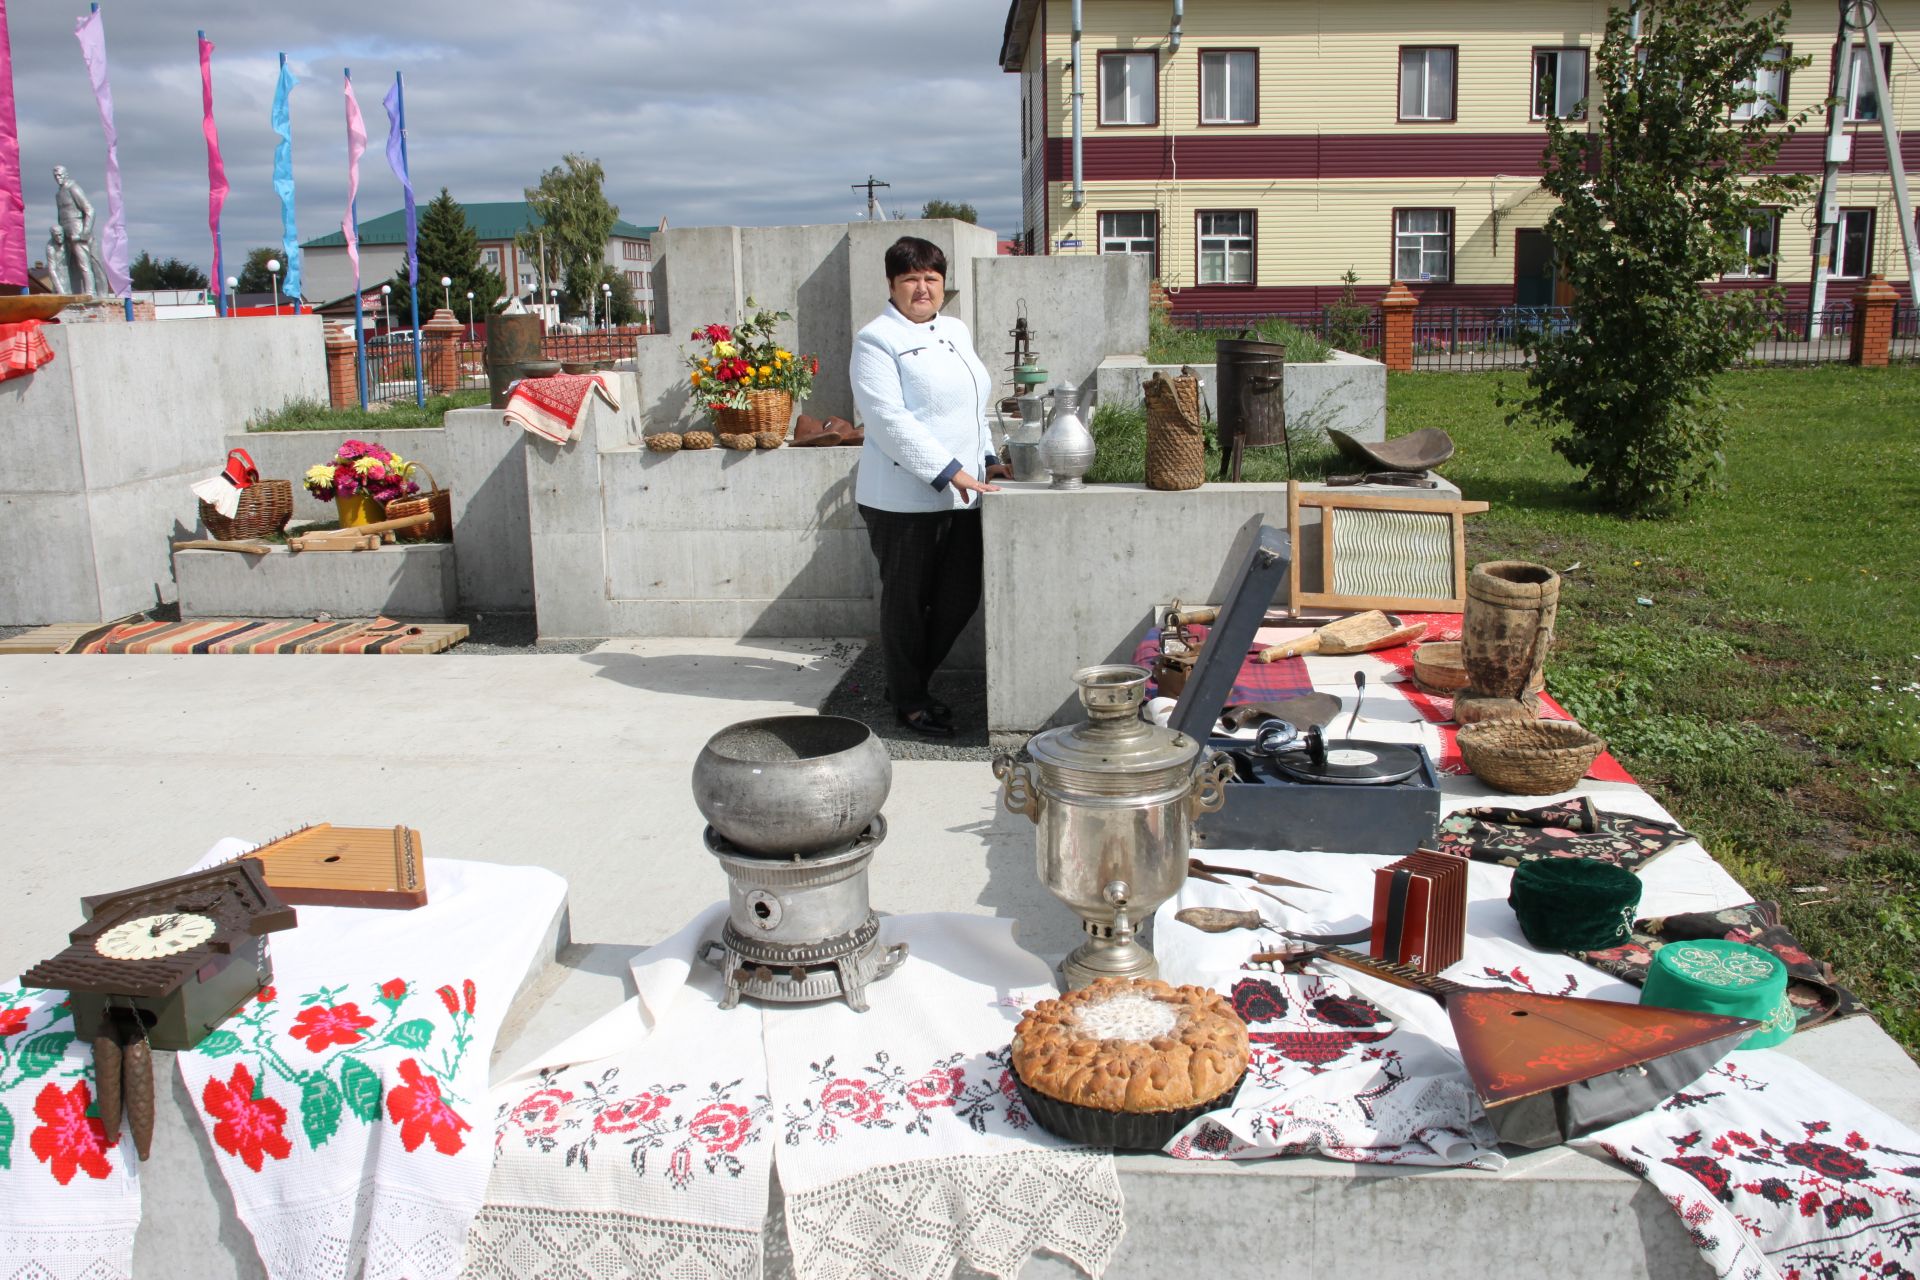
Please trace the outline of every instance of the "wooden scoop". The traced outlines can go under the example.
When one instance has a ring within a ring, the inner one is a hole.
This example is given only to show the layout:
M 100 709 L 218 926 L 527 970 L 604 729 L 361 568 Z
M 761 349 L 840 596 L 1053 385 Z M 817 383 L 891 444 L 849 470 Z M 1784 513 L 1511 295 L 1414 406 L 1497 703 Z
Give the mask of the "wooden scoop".
M 1266 922 L 1257 910 L 1236 911 L 1227 909 L 1206 907 L 1182 908 L 1174 914 L 1176 920 L 1207 933 L 1222 933 L 1237 929 L 1257 930 L 1266 927 Z
M 1333 655 L 1351 654 L 1409 643 L 1424 636 L 1427 627 L 1425 623 L 1397 626 L 1384 612 L 1373 610 L 1338 619 L 1319 628 L 1306 637 L 1262 650 L 1255 657 L 1255 661 L 1265 663 L 1291 656 L 1318 653 Z

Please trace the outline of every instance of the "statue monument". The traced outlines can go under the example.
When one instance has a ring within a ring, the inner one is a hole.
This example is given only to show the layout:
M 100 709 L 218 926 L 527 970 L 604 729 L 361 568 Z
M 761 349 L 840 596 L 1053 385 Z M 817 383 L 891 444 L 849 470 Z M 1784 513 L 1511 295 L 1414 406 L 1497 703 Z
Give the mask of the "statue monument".
M 46 267 L 52 282 L 53 291 L 57 294 L 68 294 L 72 292 L 68 268 L 66 239 L 58 223 L 51 227 L 46 252 Z
M 57 284 L 63 284 L 71 292 L 83 295 L 103 294 L 108 290 L 105 268 L 94 247 L 95 212 L 83 189 L 72 180 L 64 166 L 57 165 L 52 168 L 56 186 L 57 233 L 64 242 L 63 253 L 56 255 L 54 242 L 50 238 L 48 264 Z

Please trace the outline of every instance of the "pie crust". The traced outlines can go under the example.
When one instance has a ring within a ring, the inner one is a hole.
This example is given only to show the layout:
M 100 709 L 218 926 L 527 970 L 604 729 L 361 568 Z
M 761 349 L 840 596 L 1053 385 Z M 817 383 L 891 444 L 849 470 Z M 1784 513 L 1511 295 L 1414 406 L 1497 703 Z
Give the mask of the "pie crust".
M 1161 981 L 1107 978 L 1058 998 L 1042 1001 L 1022 1017 L 1011 1043 L 1014 1071 L 1035 1092 L 1058 1101 L 1110 1112 L 1149 1113 L 1203 1105 L 1229 1092 L 1244 1074 L 1250 1053 L 1246 1027 L 1225 998 L 1211 989 L 1195 986 L 1173 987 Z

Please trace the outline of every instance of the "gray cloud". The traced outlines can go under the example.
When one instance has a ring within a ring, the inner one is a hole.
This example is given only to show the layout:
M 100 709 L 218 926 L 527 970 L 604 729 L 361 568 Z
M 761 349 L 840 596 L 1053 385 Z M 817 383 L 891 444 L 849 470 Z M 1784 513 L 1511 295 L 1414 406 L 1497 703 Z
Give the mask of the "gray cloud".
M 849 187 L 870 173 L 893 184 L 883 203 L 913 213 L 932 197 L 973 202 L 984 224 L 1013 235 L 1020 225 L 1017 79 L 996 67 L 1006 0 L 814 0 L 727 6 L 683 0 L 634 3 L 358 0 L 291 6 L 212 0 L 191 6 L 109 0 L 104 8 L 131 248 L 206 264 L 211 259 L 195 23 L 213 40 L 215 113 L 230 184 L 222 231 L 231 270 L 250 246 L 280 241 L 268 114 L 281 51 L 301 78 L 293 97 L 294 159 L 302 240 L 337 229 L 345 203 L 345 132 L 340 70 L 350 65 L 369 136 L 359 206 L 363 220 L 400 206 L 401 195 L 381 152 L 388 128 L 380 103 L 396 70 L 405 72 L 411 171 L 422 201 L 445 184 L 459 200 L 514 200 L 567 150 L 599 157 L 621 216 L 638 223 L 777 225 L 842 221 L 860 215 L 864 198 Z M 104 212 L 104 142 L 72 27 L 84 4 L 16 0 L 9 10 L 32 257 L 52 216 L 51 166 L 65 163 Z

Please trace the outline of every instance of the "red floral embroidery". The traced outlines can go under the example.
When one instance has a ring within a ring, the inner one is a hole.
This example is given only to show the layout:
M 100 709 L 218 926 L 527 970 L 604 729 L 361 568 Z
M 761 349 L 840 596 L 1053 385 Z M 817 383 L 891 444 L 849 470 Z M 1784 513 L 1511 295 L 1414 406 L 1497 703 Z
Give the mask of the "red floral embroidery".
M 257 1002 L 262 1004 L 271 1002 L 277 998 L 277 990 L 274 986 L 270 985 L 263 988 L 257 994 L 255 998 Z
M 860 1080 L 842 1077 L 830 1082 L 822 1091 L 821 1102 L 824 1109 L 834 1116 L 863 1125 L 870 1125 L 884 1115 L 884 1102 L 879 1094 Z
M 400 1127 L 403 1146 L 409 1152 L 416 1150 L 430 1138 L 435 1148 L 443 1154 L 450 1155 L 457 1153 L 465 1143 L 460 1134 L 472 1126 L 448 1106 L 441 1097 L 439 1080 L 423 1073 L 417 1060 L 410 1058 L 400 1064 L 399 1073 L 407 1084 L 388 1090 L 387 1101 L 389 1116 Z
M 670 1155 L 667 1175 L 670 1182 L 677 1188 L 683 1188 L 692 1181 L 692 1155 L 689 1147 L 683 1145 L 675 1149 Z
M 216 1121 L 213 1131 L 214 1142 L 229 1154 L 238 1157 L 255 1173 L 262 1170 L 265 1155 L 281 1161 L 291 1155 L 291 1145 L 283 1131 L 287 1116 L 284 1107 L 270 1097 L 254 1098 L 255 1080 L 244 1064 L 236 1066 L 229 1080 L 210 1079 L 203 1090 L 202 1106 Z
M 470 1015 L 475 1012 L 477 997 L 476 984 L 470 979 L 465 979 L 462 984 L 464 997 L 465 1012 Z
M 573 1099 L 574 1093 L 558 1088 L 546 1088 L 529 1095 L 516 1105 L 510 1115 L 510 1119 L 527 1133 L 536 1136 L 550 1135 L 560 1127 L 562 1107 Z
M 732 1103 L 719 1102 L 710 1104 L 697 1113 L 689 1123 L 689 1134 L 705 1145 L 708 1154 L 714 1155 L 736 1151 L 750 1135 L 752 1127 L 748 1108 Z
M 43 1122 L 31 1135 L 30 1146 L 36 1157 L 49 1165 L 53 1177 L 63 1186 L 69 1184 L 77 1172 L 84 1171 L 94 1179 L 106 1179 L 111 1173 L 102 1121 L 86 1114 L 92 1100 L 86 1081 L 77 1081 L 69 1092 L 52 1083 L 45 1085 L 36 1099 L 33 1112 Z
M 915 1108 L 923 1111 L 946 1107 L 953 1107 L 965 1081 L 965 1070 L 956 1068 L 936 1068 L 907 1086 L 905 1092 L 906 1100 Z
M 1842 1182 L 1864 1179 L 1873 1172 L 1865 1161 L 1847 1151 L 1829 1144 L 1809 1140 L 1786 1145 L 1780 1154 L 1789 1162 L 1810 1169 L 1825 1177 Z
M 458 995 L 451 985 L 443 985 L 435 991 L 450 1014 L 455 1015 L 460 1014 L 460 1007 Z
M 594 1129 L 601 1133 L 623 1133 L 630 1132 L 655 1119 L 670 1105 L 670 1099 L 662 1094 L 644 1093 L 611 1105 L 594 1118 Z
M 300 1013 L 288 1031 L 293 1038 L 306 1040 L 309 1052 L 320 1053 L 332 1045 L 353 1045 L 364 1039 L 364 1030 L 374 1025 L 376 1019 L 361 1014 L 356 1003 L 348 1002 L 330 1008 L 318 1005 L 309 1006 Z
M 11 1007 L 0 1011 L 0 1039 L 18 1034 L 26 1029 L 29 1021 L 30 1011 L 23 1007 Z
M 399 1003 L 407 997 L 408 985 L 404 979 L 396 978 L 382 984 L 380 990 L 382 1000 L 392 1003 Z

